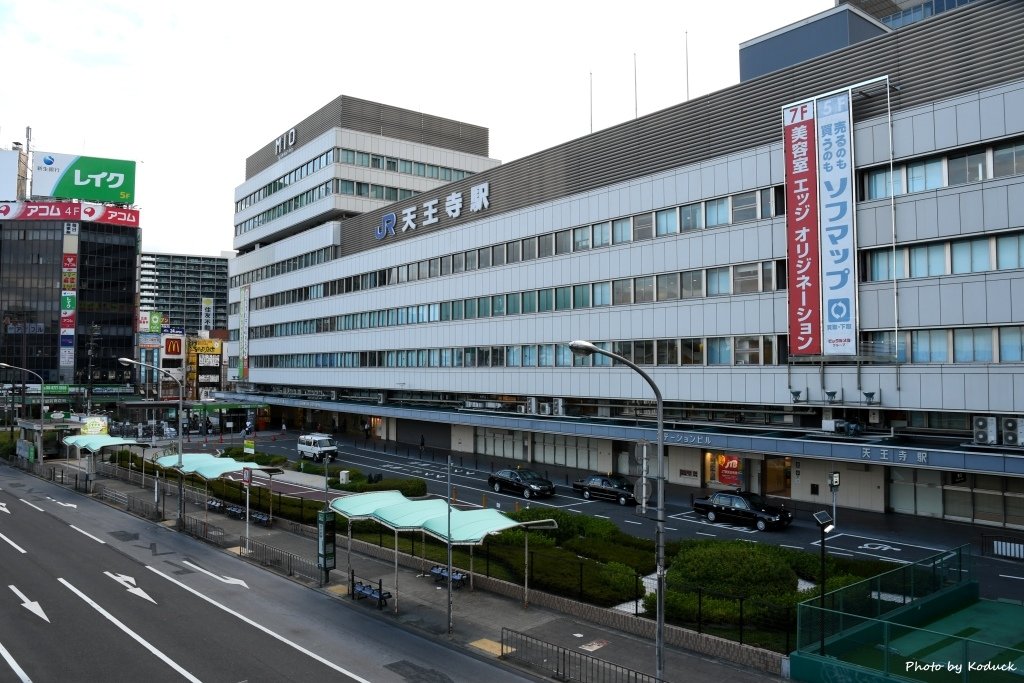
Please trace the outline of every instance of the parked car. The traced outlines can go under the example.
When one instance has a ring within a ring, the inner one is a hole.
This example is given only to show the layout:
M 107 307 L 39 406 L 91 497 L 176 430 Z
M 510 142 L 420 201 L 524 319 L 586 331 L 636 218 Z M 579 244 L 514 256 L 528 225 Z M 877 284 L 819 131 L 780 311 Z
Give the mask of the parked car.
M 331 462 L 337 458 L 337 446 L 335 441 L 330 435 L 319 433 L 308 434 L 300 435 L 297 444 L 297 448 L 300 458 L 307 458 L 311 459 L 315 462 Z
M 792 513 L 784 507 L 768 505 L 767 501 L 760 495 L 752 492 L 735 491 L 731 492 L 719 491 L 708 497 L 696 499 L 693 504 L 693 508 L 697 513 L 705 516 L 709 522 L 730 521 L 735 523 L 753 526 L 761 531 L 771 528 L 784 528 L 792 523 Z
M 613 474 L 592 474 L 577 480 L 573 484 L 573 489 L 585 499 L 598 498 L 604 498 L 617 501 L 620 505 L 633 504 L 634 506 L 638 502 L 634 496 L 634 483 L 624 476 Z
M 555 487 L 552 482 L 533 470 L 525 469 L 504 469 L 495 472 L 488 477 L 488 486 L 498 493 L 508 490 L 521 494 L 525 499 L 537 496 L 552 496 L 555 492 Z

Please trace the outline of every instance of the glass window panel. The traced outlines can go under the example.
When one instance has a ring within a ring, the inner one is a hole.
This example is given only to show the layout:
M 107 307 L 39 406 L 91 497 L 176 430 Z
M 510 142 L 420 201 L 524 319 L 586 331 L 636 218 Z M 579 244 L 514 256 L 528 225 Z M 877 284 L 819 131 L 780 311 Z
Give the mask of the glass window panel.
M 518 240 L 506 243 L 506 258 L 508 263 L 516 263 L 522 261 L 522 245 Z
M 535 237 L 527 238 L 522 241 L 522 259 L 523 261 L 536 259 L 538 253 L 537 240 L 536 236 Z
M 634 303 L 643 303 L 655 301 L 655 280 L 654 276 L 646 276 L 634 279 Z
M 465 305 L 463 300 L 457 300 L 452 302 L 452 320 L 461 320 L 465 318 L 464 311 Z
M 942 159 L 931 159 L 907 164 L 907 180 L 908 192 L 915 192 L 936 189 L 942 186 Z
M 954 242 L 951 247 L 951 256 L 952 270 L 954 274 L 990 271 L 989 239 L 985 238 L 966 241 Z
M 742 336 L 735 339 L 735 364 L 740 365 L 755 365 L 760 364 L 761 360 L 760 352 L 761 350 L 761 336 Z
M 618 244 L 632 241 L 632 222 L 631 218 L 623 218 L 612 221 L 612 239 L 614 244 Z
M 910 278 L 933 276 L 946 274 L 945 257 L 945 244 L 911 247 L 909 254 L 910 258 Z
M 452 255 L 452 273 L 460 273 L 465 271 L 465 254 L 461 252 Z
M 999 236 L 996 241 L 997 259 L 997 267 L 1000 269 L 1014 269 L 1024 267 L 1024 238 L 1020 235 Z
M 552 256 L 554 252 L 554 234 L 547 234 L 538 236 L 538 248 L 537 253 L 538 257 L 545 257 Z
M 491 298 L 491 314 L 494 316 L 501 316 L 505 315 L 505 307 L 506 299 L 505 295 L 496 295 Z
M 491 256 L 492 252 L 490 247 L 485 247 L 478 250 L 477 254 L 478 264 L 478 268 L 487 268 L 491 266 Z
M 628 360 L 633 361 L 633 341 L 617 341 L 613 343 L 613 348 L 612 352 Z M 614 361 L 616 365 L 622 365 L 622 363 L 618 361 Z
M 867 255 L 867 271 L 866 275 L 867 281 L 881 281 L 892 280 L 894 275 L 898 278 L 905 278 L 904 267 L 904 250 L 900 249 L 894 254 L 892 249 L 871 251 Z
M 1003 145 L 996 146 L 993 151 L 993 177 L 1002 177 L 1019 173 L 1024 173 L 1024 143 L 1011 143 Z
M 611 305 L 611 282 L 599 282 L 593 284 L 592 289 L 594 306 L 606 306 Z
M 609 221 L 592 225 L 592 243 L 594 248 L 611 245 L 611 230 Z
M 680 295 L 679 282 L 679 273 L 669 273 L 657 276 L 657 297 L 658 301 L 662 301 L 679 299 Z
M 951 155 L 947 159 L 947 177 L 949 186 L 984 180 L 985 176 L 986 154 L 984 150 L 975 150 Z
M 1024 327 L 1018 326 L 1000 327 L 999 329 L 1000 363 L 1013 362 L 1021 362 L 1024 358 Z
M 506 295 L 506 311 L 507 315 L 517 315 L 521 313 L 521 295 L 518 293 L 513 293 Z
M 492 251 L 491 262 L 493 266 L 500 266 L 505 264 L 505 244 L 500 244 L 492 247 Z
M 475 249 L 470 251 L 464 252 L 465 260 L 465 271 L 471 271 L 476 270 L 478 266 L 478 253 Z
M 682 232 L 700 230 L 703 226 L 703 208 L 702 204 L 698 202 L 680 207 L 680 220 Z
M 573 232 L 573 251 L 582 251 L 589 250 L 591 245 L 590 241 L 591 237 L 591 226 L 584 226 L 575 229 Z
M 586 284 L 582 285 L 577 285 L 573 287 L 573 308 L 581 309 L 582 308 L 589 308 L 591 305 L 590 290 L 590 285 Z
M 730 365 L 732 362 L 732 355 L 731 351 L 732 345 L 732 341 L 730 337 L 714 337 L 708 339 L 708 365 Z
M 522 364 L 522 348 L 518 346 L 507 346 L 505 350 L 506 366 L 509 367 L 520 367 Z
M 464 300 L 465 306 L 465 319 L 475 319 L 477 316 L 477 299 L 473 298 Z
M 653 237 L 653 215 L 649 213 L 644 213 L 633 217 L 633 239 L 636 241 L 650 239 Z
M 571 367 L 573 364 L 573 353 L 567 344 L 560 344 L 555 346 L 556 359 L 555 357 L 556 366 L 565 367 Z
M 477 317 L 481 318 L 490 317 L 491 313 L 491 297 L 480 297 L 477 301 Z
M 641 365 L 654 365 L 655 359 L 654 340 L 639 340 L 634 342 L 633 346 L 634 362 Z
M 689 339 L 682 339 L 680 343 L 680 362 L 684 365 L 704 365 L 703 339 L 699 338 L 691 338 Z
M 738 294 L 758 292 L 760 280 L 759 263 L 737 265 L 733 267 L 733 291 Z
M 708 296 L 718 296 L 730 294 L 730 269 L 727 267 L 712 268 L 707 270 L 707 288 Z
M 679 341 L 675 339 L 664 339 L 662 340 L 657 340 L 657 363 L 659 366 L 666 365 L 679 365 Z
M 947 336 L 945 330 L 920 330 L 911 332 L 911 362 L 948 362 Z
M 709 228 L 728 224 L 729 220 L 729 199 L 726 197 L 705 202 L 705 225 Z
M 538 346 L 538 365 L 541 367 L 554 367 L 554 345 L 550 344 L 543 344 Z
M 572 307 L 572 288 L 569 286 L 555 288 L 555 306 L 556 310 L 570 310 Z
M 656 212 L 656 234 L 660 236 L 678 233 L 678 213 L 676 208 L 670 208 Z
M 522 365 L 525 367 L 535 367 L 537 364 L 537 347 L 534 345 L 527 345 L 522 347 Z
M 533 290 L 522 293 L 522 307 L 523 313 L 533 313 L 537 312 L 537 292 L 534 290 Z
M 538 297 L 538 312 L 545 312 L 552 311 L 554 307 L 554 290 L 550 289 L 543 289 L 537 291 Z
M 953 330 L 954 362 L 968 363 L 975 362 L 993 362 L 992 332 L 989 328 L 969 328 L 967 329 L 957 329 Z
M 732 222 L 735 223 L 757 219 L 757 191 L 751 191 L 734 195 L 731 198 Z
M 447 275 L 451 274 L 452 270 L 452 255 L 447 255 L 440 258 L 440 271 L 441 275 Z
M 613 298 L 614 305 L 624 305 L 632 303 L 632 279 L 614 280 L 612 284 Z
M 869 200 L 885 198 L 890 196 L 890 180 L 892 180 L 892 189 L 895 195 L 902 194 L 902 168 L 898 166 L 892 174 L 887 166 L 882 168 L 874 169 L 867 171 L 864 178 L 865 198 Z
M 571 230 L 564 230 L 556 233 L 555 236 L 555 253 L 559 255 L 571 253 L 573 240 Z
M 683 299 L 700 298 L 704 296 L 704 279 L 702 270 L 690 270 L 681 273 L 681 293 Z

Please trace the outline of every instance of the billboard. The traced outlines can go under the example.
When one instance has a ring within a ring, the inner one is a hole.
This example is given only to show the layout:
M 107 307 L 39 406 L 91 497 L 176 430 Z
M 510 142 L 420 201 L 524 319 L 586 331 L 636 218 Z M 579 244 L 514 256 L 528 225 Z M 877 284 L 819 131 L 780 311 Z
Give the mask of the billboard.
M 128 204 L 135 203 L 136 162 L 132 161 L 34 151 L 33 156 L 31 191 L 32 196 Z
M 209 330 L 213 329 L 214 323 L 214 302 L 212 297 L 201 297 L 201 324 L 200 329 L 205 330 Z
M 0 201 L 0 220 L 40 221 L 45 220 L 85 221 L 138 228 L 140 220 L 140 210 L 98 205 L 100 204 L 57 201 L 51 202 L 8 202 Z
M 786 217 L 789 287 L 788 315 L 791 355 L 849 356 L 857 353 L 857 279 L 851 98 L 849 88 L 783 106 L 783 146 L 787 198 Z
M 19 161 L 20 153 L 14 150 L 0 150 L 0 201 L 13 201 L 18 200 Z

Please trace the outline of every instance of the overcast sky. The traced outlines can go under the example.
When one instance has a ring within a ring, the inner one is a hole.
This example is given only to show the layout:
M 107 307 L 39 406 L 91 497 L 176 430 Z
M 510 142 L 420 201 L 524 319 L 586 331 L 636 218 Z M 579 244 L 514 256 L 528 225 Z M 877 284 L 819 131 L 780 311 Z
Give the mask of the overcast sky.
M 678 103 L 699 96 L 738 83 L 738 44 L 834 6 L 834 0 L 717 0 L 634 0 L 622 4 L 563 0 L 504 2 L 392 2 L 175 0 L 0 0 L 0 68 L 4 75 L 0 101 L 0 149 L 25 139 L 25 126 L 32 126 L 33 150 L 139 161 L 136 190 L 145 250 L 214 255 L 233 247 L 233 189 L 244 181 L 244 159 L 341 93 L 480 125 L 490 129 L 490 156 L 507 162 L 581 136 Z

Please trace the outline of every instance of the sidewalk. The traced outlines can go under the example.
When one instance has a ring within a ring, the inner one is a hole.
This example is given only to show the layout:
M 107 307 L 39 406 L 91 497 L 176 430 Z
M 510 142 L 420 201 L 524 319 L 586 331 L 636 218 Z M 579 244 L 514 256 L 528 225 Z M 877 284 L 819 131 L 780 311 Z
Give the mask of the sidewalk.
M 535 605 L 524 606 L 521 597 L 511 598 L 467 586 L 452 591 L 452 635 L 448 636 L 447 584 L 429 574 L 431 563 L 425 561 L 419 570 L 398 566 L 396 587 L 394 562 L 353 552 L 349 558 L 344 525 L 337 529 L 336 566 L 327 585 L 307 584 L 338 599 L 340 608 L 361 609 L 404 628 L 412 629 L 428 637 L 452 644 L 484 658 L 497 658 L 501 653 L 502 628 L 507 628 L 554 645 L 653 676 L 655 672 L 655 647 L 652 641 L 590 623 Z M 724 678 L 741 683 L 779 681 L 778 677 L 665 645 L 665 681 L 681 680 L 684 671 L 688 681 L 718 683 Z M 317 540 L 276 528 L 268 528 L 249 522 L 249 538 L 293 555 L 316 560 Z M 382 580 L 384 589 L 394 595 L 382 610 L 370 599 L 352 600 L 349 595 L 347 569 L 350 563 L 357 577 L 374 582 Z M 243 546 L 247 528 L 244 521 L 188 503 L 185 512 L 222 529 L 228 538 L 238 538 Z M 96 481 L 108 488 L 138 498 L 152 499 L 152 490 L 118 479 L 101 478 Z M 292 471 L 275 476 L 275 482 L 285 481 L 317 487 L 322 486 L 323 477 Z M 50 460 L 49 464 L 77 470 L 76 461 Z M 243 549 L 232 545 L 226 552 L 241 554 Z M 527 669 L 531 673 L 543 677 L 544 671 Z

